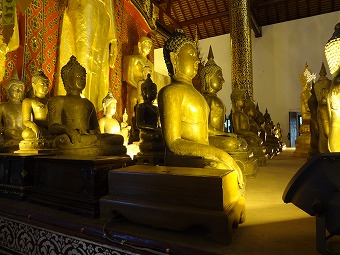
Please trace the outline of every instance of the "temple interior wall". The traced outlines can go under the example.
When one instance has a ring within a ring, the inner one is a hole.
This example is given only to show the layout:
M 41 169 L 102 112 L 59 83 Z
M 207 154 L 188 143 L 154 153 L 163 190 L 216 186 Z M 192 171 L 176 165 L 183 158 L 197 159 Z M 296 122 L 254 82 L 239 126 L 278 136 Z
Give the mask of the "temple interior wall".
M 324 53 L 324 46 L 334 31 L 334 27 L 339 21 L 340 12 L 326 14 L 312 17 L 268 26 L 262 27 L 262 37 L 256 39 L 252 32 L 253 81 L 254 101 L 258 103 L 261 110 L 264 114 L 267 107 L 274 123 L 280 122 L 286 144 L 289 146 L 287 135 L 289 131 L 289 111 L 301 111 L 300 96 L 302 89 L 299 76 L 304 72 L 306 62 L 313 73 L 317 73 L 317 80 L 322 63 L 324 62 L 328 74 L 327 77 L 331 79 Z M 230 98 L 231 90 L 230 35 L 228 34 L 199 41 L 200 49 L 203 59 L 207 57 L 209 50 L 211 44 L 214 54 L 216 63 L 222 68 L 225 81 L 223 88 L 218 94 L 225 104 L 229 114 L 231 107 L 231 102 Z M 156 49 L 154 54 L 155 58 L 155 70 L 165 74 L 167 73 L 163 59 L 162 49 Z

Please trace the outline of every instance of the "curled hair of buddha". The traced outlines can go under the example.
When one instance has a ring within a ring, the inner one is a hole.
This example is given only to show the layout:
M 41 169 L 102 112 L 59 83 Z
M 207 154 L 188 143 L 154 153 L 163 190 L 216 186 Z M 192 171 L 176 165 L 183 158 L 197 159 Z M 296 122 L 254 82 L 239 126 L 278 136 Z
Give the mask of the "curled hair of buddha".
M 67 64 L 62 67 L 61 72 L 61 77 L 64 84 L 65 90 L 67 91 L 68 86 L 69 88 L 71 75 L 76 67 L 78 69 L 83 71 L 86 76 L 86 69 L 77 61 L 76 57 L 72 55 L 70 58 L 70 59 Z
M 340 44 L 340 23 L 337 23 L 334 29 L 335 30 L 332 36 L 328 41 L 325 46 L 325 54 L 326 58 L 329 68 L 331 74 L 334 75 L 339 71 L 340 67 L 340 50 L 339 52 Z
M 8 92 L 10 89 L 12 85 L 18 85 L 22 87 L 23 90 L 24 88 L 24 84 L 19 78 L 17 74 L 17 72 L 15 72 L 13 76 L 3 87 L 3 89 L 6 95 L 8 96 Z
M 116 104 L 117 102 L 117 101 L 114 97 L 112 92 L 110 90 L 107 95 L 103 98 L 102 103 L 102 104 L 105 111 L 106 107 L 113 103 Z
M 209 82 L 213 75 L 218 71 L 222 71 L 221 67 L 220 67 L 215 63 L 212 48 L 210 45 L 208 57 L 208 61 L 206 63 L 202 68 L 200 72 L 200 83 L 203 90 L 204 91 L 208 91 L 210 87 L 210 86 Z
M 50 84 L 49 78 L 46 75 L 43 71 L 44 70 L 39 69 L 33 76 L 32 79 L 32 83 L 36 83 L 38 80 L 42 80 L 48 84 Z
M 169 75 L 173 75 L 174 71 L 173 66 L 170 59 L 170 52 L 174 52 L 177 53 L 178 51 L 184 44 L 189 43 L 193 45 L 196 49 L 196 45 L 195 42 L 185 35 L 184 31 L 180 29 L 176 29 L 170 36 L 165 43 L 163 47 L 163 55 L 168 71 Z
M 153 43 L 151 38 L 150 38 L 146 36 L 141 36 L 143 37 L 140 37 L 138 41 L 139 43 L 143 43 L 148 42 L 146 43 L 152 44 Z

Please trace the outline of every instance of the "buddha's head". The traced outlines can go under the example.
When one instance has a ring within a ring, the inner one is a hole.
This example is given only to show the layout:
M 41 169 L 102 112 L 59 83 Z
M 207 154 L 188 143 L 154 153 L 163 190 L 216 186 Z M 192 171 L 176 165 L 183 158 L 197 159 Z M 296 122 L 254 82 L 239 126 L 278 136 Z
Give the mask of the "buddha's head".
M 242 90 L 235 88 L 232 92 L 230 96 L 233 108 L 234 107 L 239 108 L 243 108 L 245 103 L 244 100 L 245 100 L 245 96 Z
M 145 102 L 152 102 L 156 99 L 157 95 L 157 85 L 151 80 L 151 76 L 152 75 L 148 74 L 147 79 L 142 83 L 141 88 L 141 93 L 143 98 Z
M 104 114 L 114 115 L 116 113 L 117 101 L 114 97 L 111 91 L 103 98 L 102 103 L 104 111 Z
M 71 92 L 81 93 L 84 88 L 85 88 L 86 82 L 86 69 L 82 66 L 80 64 L 77 60 L 75 56 L 71 56 L 70 60 L 68 62 L 65 66 L 62 67 L 61 72 L 62 81 L 63 81 L 65 89 L 67 93 L 73 93 Z
M 18 77 L 16 73 L 15 74 L 3 87 L 3 89 L 9 101 L 14 101 L 19 102 L 23 99 L 24 93 L 24 84 Z
M 245 105 L 244 110 L 247 115 L 252 118 L 255 118 L 257 113 L 256 107 L 254 103 L 251 99 L 246 99 L 245 101 Z
M 170 76 L 176 80 L 187 80 L 191 82 L 194 77 L 196 76 L 199 62 L 198 54 L 196 45 L 194 41 L 193 41 L 184 34 L 183 30 L 177 29 L 174 33 L 173 32 L 165 43 L 163 50 L 164 59 Z
M 325 54 L 330 71 L 333 77 L 339 72 L 340 68 L 340 23 L 337 23 L 334 29 L 335 30 L 332 36 L 328 41 L 325 46 Z
M 32 87 L 34 91 L 34 95 L 40 98 L 41 98 L 45 97 L 48 92 L 48 87 L 49 89 L 50 82 L 48 78 L 42 70 L 39 70 L 32 78 Z
M 209 50 L 208 59 L 207 63 L 203 67 L 200 72 L 200 80 L 202 88 L 204 92 L 210 92 L 215 93 L 221 90 L 224 82 L 223 74 L 222 73 L 222 69 L 215 63 L 214 58 L 213 52 L 211 46 L 210 46 Z
M 143 56 L 147 56 L 151 51 L 153 44 L 152 40 L 149 37 L 143 36 L 139 39 L 138 44 L 138 49 L 139 53 L 143 55 Z

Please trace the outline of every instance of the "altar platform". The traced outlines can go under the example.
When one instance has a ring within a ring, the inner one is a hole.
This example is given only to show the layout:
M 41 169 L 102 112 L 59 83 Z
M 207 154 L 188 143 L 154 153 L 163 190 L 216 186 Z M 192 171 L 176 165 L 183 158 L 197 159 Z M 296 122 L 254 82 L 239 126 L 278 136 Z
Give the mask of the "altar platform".
M 93 219 L 75 214 L 24 201 L 17 201 L 0 198 L 0 254 L 53 254 L 70 254 L 96 254 L 133 255 L 137 254 L 146 255 L 157 254 L 218 255 L 289 255 L 293 254 L 306 255 L 317 255 L 315 229 L 315 218 L 310 216 L 292 204 L 285 204 L 282 199 L 283 191 L 294 174 L 306 162 L 305 158 L 292 157 L 294 149 L 288 148 L 268 162 L 268 165 L 262 167 L 256 177 L 247 179 L 246 190 L 246 204 L 247 216 L 246 221 L 235 230 L 231 244 L 223 245 L 210 240 L 203 229 L 193 229 L 183 232 L 178 232 L 154 229 L 146 226 L 131 223 L 123 219 L 110 222 L 106 224 L 107 237 L 113 240 L 104 239 L 103 228 L 108 219 L 104 218 Z M 39 247 L 44 247 L 45 253 L 36 252 Z M 340 244 L 333 242 L 329 244 L 334 247 Z

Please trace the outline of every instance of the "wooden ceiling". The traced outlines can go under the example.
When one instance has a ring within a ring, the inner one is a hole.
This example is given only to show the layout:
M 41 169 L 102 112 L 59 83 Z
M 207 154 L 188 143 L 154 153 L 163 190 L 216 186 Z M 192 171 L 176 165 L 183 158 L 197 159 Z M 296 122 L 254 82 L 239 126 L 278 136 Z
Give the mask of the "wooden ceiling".
M 159 18 L 157 22 L 157 31 L 160 33 L 155 33 L 154 40 L 155 49 L 163 46 L 166 37 L 169 32 L 176 28 L 182 28 L 189 37 L 196 38 L 196 30 L 198 39 L 204 39 L 230 33 L 229 22 L 229 0 L 151 0 L 159 10 Z M 262 27 L 274 24 L 308 17 L 338 11 L 340 11 L 340 0 L 248 0 L 250 8 L 249 12 L 252 29 L 257 37 L 262 37 Z

